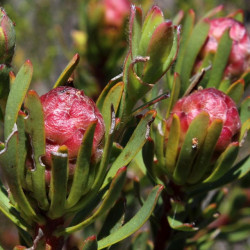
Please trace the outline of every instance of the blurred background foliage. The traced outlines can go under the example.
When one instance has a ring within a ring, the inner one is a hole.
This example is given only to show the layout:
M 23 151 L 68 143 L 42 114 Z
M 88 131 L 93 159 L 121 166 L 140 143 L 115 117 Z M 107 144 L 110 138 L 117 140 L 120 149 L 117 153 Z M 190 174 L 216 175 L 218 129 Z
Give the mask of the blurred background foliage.
M 80 61 L 74 81 L 77 87 L 84 90 L 87 94 L 95 98 L 111 78 L 121 73 L 123 62 L 127 47 L 127 28 L 125 22 L 118 39 L 112 35 L 112 28 L 107 34 L 97 33 L 101 30 L 90 29 L 89 23 L 99 20 L 100 16 L 95 4 L 102 1 L 84 0 L 1 0 L 0 5 L 5 9 L 9 16 L 16 23 L 16 50 L 12 64 L 16 73 L 26 59 L 30 59 L 34 67 L 32 86 L 40 95 L 46 92 L 52 87 L 62 71 L 76 52 L 80 54 Z M 205 236 L 198 239 L 208 242 L 201 249 L 250 249 L 250 221 L 249 217 L 250 193 L 250 179 L 249 174 L 239 182 L 226 187 L 222 190 L 212 192 L 208 198 L 213 199 L 214 195 L 221 198 L 218 210 L 226 216 L 228 227 L 224 227 L 217 235 L 212 229 L 220 224 L 210 225 L 211 231 L 202 232 Z M 199 18 L 212 8 L 221 4 L 225 6 L 224 12 L 229 13 L 242 8 L 245 14 L 245 22 L 249 31 L 250 13 L 250 7 L 249 0 L 209 0 L 205 1 L 195 0 L 134 0 L 130 2 L 143 7 L 145 13 L 154 4 L 158 5 L 164 10 L 166 18 L 171 19 L 181 10 L 193 9 Z M 15 230 L 1 214 L 1 225 L 0 232 L 0 243 L 7 249 L 11 249 L 19 241 Z M 80 231 L 73 240 L 83 239 Z M 190 249 L 195 249 L 192 243 L 196 241 L 195 236 L 190 242 Z M 131 188 L 128 187 L 128 193 L 132 194 Z M 94 7 L 89 7 L 91 1 Z M 237 218 L 242 218 L 239 224 Z M 220 241 L 214 241 L 216 237 Z M 100 47 L 97 42 L 101 42 Z

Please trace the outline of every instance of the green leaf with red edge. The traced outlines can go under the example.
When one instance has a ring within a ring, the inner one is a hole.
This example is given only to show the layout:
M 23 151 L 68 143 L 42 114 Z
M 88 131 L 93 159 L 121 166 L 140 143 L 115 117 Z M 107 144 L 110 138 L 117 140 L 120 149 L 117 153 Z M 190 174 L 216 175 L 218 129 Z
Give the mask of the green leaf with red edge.
M 141 39 L 142 21 L 142 12 L 141 8 L 138 7 L 132 4 L 131 9 L 129 24 L 129 44 L 131 56 L 132 58 L 136 57 L 139 53 L 138 54 L 140 39 Z
M 15 123 L 17 119 L 18 113 L 21 107 L 27 91 L 29 87 L 31 80 L 33 72 L 33 67 L 30 61 L 28 60 L 27 60 L 18 72 L 9 94 L 6 106 L 4 121 L 4 135 L 5 141 L 11 133 Z
M 80 56 L 79 58 L 79 54 L 75 54 L 73 58 L 70 61 L 61 74 L 54 85 L 53 88 L 55 88 L 60 86 L 66 84 L 68 80 L 74 71 L 79 62 Z
M 153 6 L 149 11 L 146 16 L 144 20 L 139 46 L 138 56 L 148 56 L 148 54 L 147 53 L 151 38 L 155 32 L 155 31 L 160 24 L 164 22 L 164 16 L 161 10 L 158 6 Z
M 180 121 L 179 117 L 175 114 L 174 114 L 172 119 L 172 123 L 170 129 L 166 146 L 166 150 L 165 157 L 166 162 L 165 164 L 166 168 L 169 173 L 173 174 L 176 164 L 178 153 L 179 143 L 181 130 L 180 132 Z
M 202 20 L 195 26 L 185 48 L 185 52 L 183 55 L 183 59 L 180 72 L 181 82 L 181 90 L 182 94 L 183 94 L 189 85 L 190 83 L 189 79 L 191 76 L 192 71 L 197 57 L 200 51 L 200 50 L 205 42 L 209 31 L 210 25 L 204 20 Z
M 204 15 L 202 19 L 210 18 L 214 18 L 216 14 L 217 16 L 224 8 L 224 6 L 222 5 L 218 5 L 220 6 L 217 6 L 214 8 L 210 10 Z
M 212 67 L 209 77 L 209 81 L 207 85 L 207 87 L 211 87 L 218 88 L 222 79 L 223 79 L 225 69 L 228 62 L 228 60 L 231 50 L 232 44 L 232 40 L 229 35 L 229 30 L 227 29 L 223 34 L 219 42 L 217 51 L 215 55 L 213 60 Z
M 212 123 L 209 127 L 203 144 L 199 153 L 198 154 L 192 167 L 192 170 L 189 176 L 187 181 L 189 184 L 193 184 L 198 182 L 199 181 L 200 181 L 207 171 L 211 163 L 211 159 L 218 139 L 220 135 L 223 125 L 223 124 L 222 120 L 217 119 L 212 122 Z
M 44 119 L 43 108 L 41 104 L 40 99 L 38 95 L 35 91 L 31 90 L 27 94 L 24 103 L 25 108 L 28 112 L 28 116 L 25 120 L 25 129 L 27 134 L 28 132 L 32 149 L 34 169 L 31 171 L 32 179 L 32 191 L 35 198 L 38 202 L 40 207 L 45 210 L 48 209 L 49 205 L 46 192 L 45 177 L 45 167 L 41 161 L 41 157 L 45 155 L 45 140 Z
M 128 165 L 131 161 L 141 149 L 145 143 L 149 135 L 149 127 L 156 115 L 156 111 L 152 110 L 146 113 L 137 126 L 130 139 L 119 156 L 117 158 L 110 168 L 108 172 L 104 182 L 103 187 L 112 179 L 116 172 L 120 167 Z
M 65 210 L 65 206 L 67 194 L 68 172 L 68 157 L 67 152 L 61 153 L 55 152 L 57 153 L 51 153 L 52 163 L 52 170 L 50 184 L 50 188 L 49 193 L 51 202 L 50 203 L 49 211 L 48 211 L 47 215 L 52 219 L 60 218 L 64 214 Z
M 146 55 L 150 57 L 150 58 L 144 65 L 142 80 L 144 82 L 152 84 L 159 80 L 162 76 L 169 68 L 173 62 L 176 57 L 178 49 L 179 43 L 179 32 L 178 28 L 172 25 L 172 22 L 168 21 L 160 24 L 154 31 L 151 38 L 148 47 Z
M 91 164 L 92 147 L 94 135 L 95 130 L 97 121 L 95 121 L 90 124 L 84 134 L 77 158 L 76 166 L 75 168 L 72 185 L 66 202 L 66 209 L 71 207 L 75 205 L 79 200 L 91 187 L 88 187 L 88 179 L 91 167 L 94 168 Z
M 173 176 L 175 182 L 180 185 L 185 184 L 190 173 L 194 160 L 202 145 L 205 139 L 206 133 L 207 135 L 207 130 L 209 123 L 209 115 L 205 112 L 201 112 L 200 114 L 196 116 L 194 120 L 191 123 L 187 132 L 182 146 L 179 155 Z M 198 145 L 194 145 L 193 143 L 193 139 L 197 140 L 198 141 Z
M 226 92 L 226 94 L 232 98 L 237 105 L 240 101 L 244 93 L 244 89 L 245 83 L 243 79 L 239 79 L 239 80 L 235 82 L 230 86 Z
M 234 12 L 229 14 L 228 16 L 227 14 L 227 18 L 232 18 L 239 22 L 243 23 L 244 21 L 244 11 L 241 9 L 235 11 Z
M 215 165 L 214 169 L 212 173 L 209 177 L 204 180 L 204 183 L 209 182 L 213 182 L 219 179 L 220 178 L 232 167 L 235 160 L 238 154 L 239 147 L 239 143 L 234 142 L 232 143 L 231 143 L 221 155 L 216 162 Z
M 184 58 L 184 55 L 187 44 L 190 36 L 194 27 L 195 19 L 195 14 L 193 10 L 192 9 L 188 11 L 185 16 L 183 26 L 182 24 L 181 34 L 180 45 L 179 50 L 177 56 L 177 61 L 175 67 L 175 72 L 176 72 L 180 73 L 181 71 L 182 62 Z
M 170 216 L 169 216 L 167 217 L 170 227 L 175 230 L 189 232 L 197 231 L 199 228 L 193 226 L 195 225 L 188 223 L 184 223 L 178 220 L 173 216 L 174 217 Z
M 84 242 L 84 244 L 82 250 L 96 250 L 98 249 L 97 240 L 95 235 L 88 237 Z
M 137 213 L 127 223 L 110 235 L 98 241 L 98 249 L 102 249 L 112 245 L 126 238 L 135 232 L 144 225 L 144 224 L 148 219 L 152 213 L 156 204 L 163 187 L 162 185 L 156 185 L 151 191 L 143 205 Z
M 114 203 L 118 198 L 123 187 L 124 181 L 125 183 L 126 173 L 126 167 L 121 167 L 117 172 L 112 181 L 108 191 L 107 192 L 103 200 L 103 201 L 96 211 L 89 217 L 85 220 L 76 225 L 71 226 L 63 229 L 59 229 L 55 234 L 56 236 L 72 234 L 72 233 L 89 225 L 94 222 L 97 218 L 104 214 L 112 207 Z
M 41 216 L 36 213 L 29 202 L 22 188 L 18 172 L 18 153 L 17 155 L 18 147 L 18 134 L 16 130 L 14 129 L 12 133 L 6 142 L 6 146 L 0 153 L 0 162 L 2 166 L 4 166 L 3 170 L 8 183 L 8 185 L 16 203 L 17 203 L 19 207 L 29 220 L 37 222 L 42 224 L 44 220 Z M 30 221 L 27 222 L 30 223 Z

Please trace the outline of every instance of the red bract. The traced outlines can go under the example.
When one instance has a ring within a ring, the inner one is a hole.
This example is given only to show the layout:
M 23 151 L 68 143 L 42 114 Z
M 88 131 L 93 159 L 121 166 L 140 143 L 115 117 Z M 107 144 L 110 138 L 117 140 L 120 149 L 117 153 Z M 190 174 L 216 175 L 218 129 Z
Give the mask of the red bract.
M 216 53 L 219 41 L 223 34 L 227 29 L 230 29 L 229 35 L 233 42 L 227 65 L 225 71 L 225 76 L 230 77 L 236 76 L 240 76 L 250 65 L 250 37 L 246 29 L 243 24 L 231 18 L 218 18 L 211 20 L 207 20 L 210 24 L 210 28 L 207 40 L 200 54 L 203 59 L 208 53 Z
M 51 166 L 51 152 L 57 152 L 60 146 L 65 145 L 68 149 L 68 155 L 70 161 L 76 158 L 85 132 L 90 123 L 97 120 L 93 143 L 93 153 L 95 156 L 98 147 L 103 137 L 105 128 L 104 127 L 104 122 L 101 114 L 97 108 L 93 100 L 86 96 L 84 92 L 71 87 L 63 87 L 59 87 L 52 90 L 47 93 L 40 98 L 43 106 L 46 138 L 46 155 L 44 161 L 46 165 Z
M 237 136 L 240 130 L 241 124 L 238 112 L 235 104 L 233 100 L 228 96 L 222 92 L 216 89 L 212 88 L 208 88 L 194 92 L 188 96 L 181 98 L 175 105 L 171 113 L 170 117 L 167 121 L 168 128 L 170 127 L 172 120 L 172 115 L 175 114 L 180 118 L 181 129 L 182 137 L 181 135 L 182 141 L 191 123 L 196 116 L 203 111 L 207 112 L 210 117 L 210 124 L 216 119 L 221 119 L 223 122 L 223 127 L 215 148 L 216 151 L 222 151 L 228 146 L 230 142 L 237 140 Z

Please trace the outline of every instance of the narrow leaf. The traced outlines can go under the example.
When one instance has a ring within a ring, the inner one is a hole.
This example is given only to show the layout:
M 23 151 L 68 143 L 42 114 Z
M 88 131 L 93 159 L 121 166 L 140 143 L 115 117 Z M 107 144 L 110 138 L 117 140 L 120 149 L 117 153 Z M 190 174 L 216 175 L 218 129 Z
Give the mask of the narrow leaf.
M 233 83 L 226 92 L 226 94 L 232 98 L 237 105 L 240 101 L 244 93 L 244 88 L 245 84 L 243 79 L 239 79 L 239 80 Z
M 20 109 L 30 84 L 33 72 L 33 67 L 30 61 L 28 60 L 27 60 L 18 72 L 9 94 L 6 106 L 5 116 L 4 123 L 4 136 L 5 140 L 6 140 L 12 131 L 12 129 L 17 119 L 18 113 Z
M 43 109 L 38 95 L 34 90 L 30 90 L 27 95 L 25 99 L 24 105 L 28 112 L 29 113 L 27 118 L 25 121 L 25 127 L 26 131 L 29 135 L 30 141 L 32 147 L 32 151 L 34 168 L 31 172 L 32 176 L 32 181 L 34 197 L 38 200 L 40 205 L 42 209 L 47 210 L 49 205 L 47 198 L 45 182 L 45 166 L 42 164 L 41 159 L 42 156 L 45 155 L 45 139 L 44 122 L 44 118 Z
M 68 157 L 67 153 L 51 153 L 52 161 L 52 173 L 50 183 L 50 197 L 51 199 L 49 211 L 48 210 L 48 215 L 51 219 L 55 219 L 60 217 L 64 214 L 67 192 L 68 170 Z
M 218 45 L 217 53 L 216 53 L 213 61 L 212 66 L 211 72 L 209 76 L 210 77 L 209 80 L 207 87 L 211 87 L 218 88 L 221 81 L 223 77 L 225 69 L 227 64 L 231 49 L 232 45 L 232 40 L 229 35 L 229 30 L 226 30 L 223 34 Z
M 97 243 L 96 236 L 93 235 L 93 236 L 88 237 L 84 242 L 84 244 L 82 250 L 97 250 L 98 248 Z
M 131 220 L 129 221 L 123 226 L 110 235 L 105 238 L 98 241 L 98 249 L 102 249 L 106 247 L 110 246 L 126 238 L 135 232 L 140 228 L 143 226 L 143 225 L 148 219 L 152 213 L 163 187 L 162 185 L 156 185 L 158 186 L 154 187 L 148 196 L 147 200 L 146 200 L 141 208 Z
M 54 88 L 58 87 L 65 84 L 68 80 L 72 74 L 79 62 L 80 56 L 79 58 L 79 54 L 75 54 L 74 56 L 63 71 L 57 80 L 53 87 Z
M 92 122 L 89 126 L 85 132 L 83 137 L 81 146 L 78 154 L 75 171 L 74 174 L 73 181 L 68 198 L 67 199 L 66 208 L 69 208 L 73 206 L 78 202 L 82 195 L 84 195 L 86 192 L 88 181 L 89 174 L 91 163 L 92 146 L 93 142 L 94 134 L 96 126 L 96 122 Z

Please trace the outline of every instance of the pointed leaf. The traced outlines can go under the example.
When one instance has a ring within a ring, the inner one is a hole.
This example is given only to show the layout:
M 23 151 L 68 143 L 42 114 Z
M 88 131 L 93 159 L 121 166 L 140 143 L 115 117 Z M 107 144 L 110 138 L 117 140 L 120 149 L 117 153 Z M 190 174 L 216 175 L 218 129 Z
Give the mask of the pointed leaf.
M 148 196 L 147 200 L 146 200 L 141 208 L 131 220 L 129 221 L 123 226 L 110 235 L 105 238 L 98 241 L 98 249 L 102 249 L 106 247 L 110 246 L 126 238 L 138 230 L 148 219 L 152 213 L 163 187 L 162 185 L 157 185 L 159 186 L 154 187 Z
M 218 139 L 220 135 L 222 128 L 223 124 L 222 120 L 217 119 L 213 121 L 213 123 L 209 126 L 205 140 L 194 164 L 192 167 L 192 170 L 188 178 L 188 182 L 189 184 L 193 184 L 197 182 L 204 176 L 207 171 L 209 166 L 210 166 L 211 162 L 210 162 Z
M 161 78 L 164 73 L 168 70 L 173 61 L 176 57 L 179 43 L 178 33 L 178 29 L 172 25 L 172 24 L 169 20 L 168 22 L 164 22 L 159 25 L 155 30 L 150 40 L 147 52 L 147 56 L 151 59 L 147 62 L 146 62 L 143 70 L 143 74 L 142 81 L 148 83 L 152 84 Z
M 139 54 L 138 52 L 140 39 L 141 39 L 142 20 L 142 12 L 141 8 L 134 6 L 136 5 L 131 5 L 131 10 L 129 24 L 129 45 L 131 53 L 131 57 L 133 58 L 137 56 Z
M 197 115 L 190 125 L 186 135 L 178 158 L 176 167 L 174 171 L 174 176 L 173 174 L 174 179 L 178 184 L 182 184 L 186 183 L 186 182 L 191 170 L 192 164 L 198 152 L 204 141 L 207 132 L 207 128 L 209 124 L 209 116 L 206 112 L 202 112 L 198 115 Z M 198 145 L 193 145 L 193 139 L 194 139 L 198 141 Z
M 52 161 L 52 171 L 50 183 L 50 199 L 51 197 L 50 207 L 48 212 L 48 216 L 52 219 L 60 218 L 64 213 L 67 193 L 68 171 L 68 157 L 67 153 L 51 153 Z
M 20 109 L 30 84 L 33 72 L 33 67 L 30 61 L 28 60 L 27 60 L 18 72 L 9 94 L 6 106 L 5 116 L 4 123 L 4 136 L 5 140 L 6 140 L 12 131 L 12 130 L 17 119 L 18 113 Z
M 74 56 L 63 71 L 57 80 L 53 87 L 54 88 L 58 87 L 65 84 L 68 80 L 74 71 L 79 62 L 80 56 L 79 58 L 79 54 L 75 54 Z
M 83 137 L 81 146 L 78 155 L 74 174 L 73 181 L 68 198 L 67 197 L 66 208 L 69 208 L 73 206 L 78 202 L 82 195 L 84 195 L 86 192 L 88 181 L 89 174 L 91 163 L 92 146 L 93 142 L 94 134 L 96 126 L 97 121 L 91 123 L 85 132 Z
M 145 143 L 148 137 L 149 133 L 149 127 L 156 115 L 155 111 L 151 110 L 146 113 L 137 126 L 135 130 L 127 144 L 121 153 L 116 160 L 112 165 L 105 179 L 103 186 L 105 186 L 115 174 L 116 172 L 120 167 L 128 165 L 129 163 L 135 156 L 143 146 Z
M 41 157 L 45 154 L 45 139 L 44 122 L 44 118 L 43 109 L 38 95 L 34 90 L 30 90 L 27 94 L 25 99 L 24 106 L 27 110 L 29 114 L 25 122 L 25 127 L 26 131 L 29 135 L 30 141 L 32 148 L 32 156 L 34 167 L 32 171 L 32 180 L 34 197 L 38 200 L 40 205 L 42 209 L 47 210 L 49 205 L 47 198 L 45 182 L 45 167 L 41 161 Z
M 213 61 L 212 66 L 211 72 L 209 76 L 210 78 L 207 87 L 211 87 L 218 88 L 221 81 L 223 77 L 224 73 L 228 60 L 231 50 L 232 44 L 232 40 L 229 35 L 229 30 L 226 30 L 223 34 L 218 45 L 218 48 Z
M 214 169 L 212 173 L 204 182 L 204 183 L 209 182 L 213 182 L 219 179 L 220 178 L 230 169 L 234 162 L 238 154 L 239 146 L 239 144 L 234 142 L 233 141 L 221 155 L 217 161 L 216 161 Z
M 241 144 L 245 142 L 244 141 L 248 138 L 246 138 L 248 134 L 248 132 L 250 129 L 250 118 L 244 122 L 241 127 L 240 135 L 240 139 L 239 140 Z
M 158 6 L 153 6 L 149 11 L 146 16 L 143 24 L 141 37 L 140 39 L 139 50 L 138 55 L 142 56 L 146 56 L 147 54 L 148 47 L 152 36 L 155 31 L 156 27 L 162 23 L 163 21 L 164 23 L 164 16 L 161 10 Z

